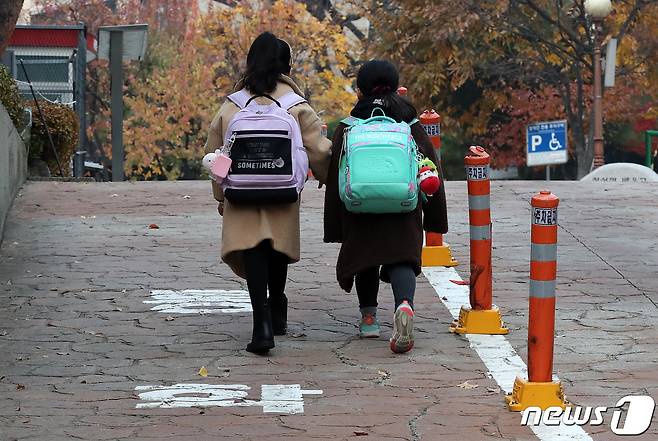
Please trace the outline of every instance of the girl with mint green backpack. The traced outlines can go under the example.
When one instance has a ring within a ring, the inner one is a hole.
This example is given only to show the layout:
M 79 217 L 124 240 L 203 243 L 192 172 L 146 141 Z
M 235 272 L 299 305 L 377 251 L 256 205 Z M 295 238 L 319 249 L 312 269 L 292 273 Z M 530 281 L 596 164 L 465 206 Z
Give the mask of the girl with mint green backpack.
M 413 332 L 414 298 L 417 277 L 421 271 L 421 254 L 423 242 L 423 230 L 438 233 L 446 233 L 448 229 L 445 191 L 442 185 L 432 197 L 424 198 L 418 192 L 416 177 L 417 170 L 406 170 L 416 167 L 422 157 L 439 164 L 434 149 L 422 126 L 416 120 L 417 112 L 411 103 L 397 94 L 399 75 L 394 65 L 386 61 L 374 60 L 364 64 L 357 74 L 358 101 L 351 113 L 351 118 L 343 121 L 337 128 L 333 136 L 332 155 L 325 196 L 324 229 L 324 241 L 342 243 L 336 267 L 337 279 L 341 288 L 349 293 L 355 284 L 360 310 L 359 335 L 364 338 L 379 337 L 380 329 L 377 317 L 377 299 L 380 280 L 391 284 L 395 299 L 394 327 L 390 342 L 391 351 L 398 353 L 406 352 L 414 346 Z M 384 150 L 396 142 L 400 150 L 394 152 L 397 157 L 377 153 L 376 149 Z M 386 183 L 378 187 L 359 183 L 359 177 L 368 179 Z M 382 142 L 374 142 L 370 130 L 376 131 Z M 358 175 L 354 172 L 357 166 L 362 168 Z

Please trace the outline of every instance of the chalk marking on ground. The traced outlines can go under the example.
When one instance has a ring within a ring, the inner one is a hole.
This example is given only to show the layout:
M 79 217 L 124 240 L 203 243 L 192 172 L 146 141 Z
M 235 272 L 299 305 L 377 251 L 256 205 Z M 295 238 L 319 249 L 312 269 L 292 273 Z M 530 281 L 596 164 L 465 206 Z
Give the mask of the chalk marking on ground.
M 179 291 L 173 290 L 151 290 L 151 300 L 143 300 L 147 304 L 155 304 L 150 310 L 165 313 L 192 314 L 242 313 L 248 313 L 252 311 L 251 305 L 248 292 L 243 290 L 218 290 L 214 289 L 202 290 L 188 289 Z
M 515 379 L 517 375 L 527 378 L 527 366 L 503 335 L 489 335 L 465 334 L 471 348 L 475 350 L 486 366 L 492 377 L 505 393 L 511 393 Z M 423 273 L 432 286 L 443 303 L 450 312 L 454 319 L 458 319 L 461 306 L 469 304 L 469 286 L 453 284 L 451 280 L 462 280 L 455 268 L 439 267 L 423 267 Z M 548 426 L 541 424 L 536 426 L 530 426 L 539 439 L 543 441 L 594 441 L 580 426 L 567 426 L 563 424 L 556 426 Z M 501 406 L 506 405 L 501 399 Z M 518 413 L 520 422 L 520 413 Z
M 252 400 L 247 398 L 250 387 L 242 384 L 215 385 L 211 384 L 180 383 L 169 386 L 153 385 L 136 386 L 135 390 L 139 398 L 145 402 L 135 404 L 137 409 L 207 407 L 263 407 L 263 413 L 290 414 L 304 414 L 304 395 L 323 395 L 323 390 L 302 390 L 300 384 L 278 385 L 261 385 L 261 400 Z

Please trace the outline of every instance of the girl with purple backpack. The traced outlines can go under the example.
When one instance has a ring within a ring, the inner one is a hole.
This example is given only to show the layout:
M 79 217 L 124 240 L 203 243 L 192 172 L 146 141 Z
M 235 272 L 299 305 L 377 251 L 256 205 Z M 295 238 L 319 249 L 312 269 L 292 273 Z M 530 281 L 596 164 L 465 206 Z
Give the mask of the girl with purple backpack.
M 302 92 L 289 76 L 291 69 L 291 50 L 289 44 L 266 31 L 254 40 L 248 53 L 246 71 L 236 86 L 236 92 L 228 97 L 212 121 L 205 150 L 210 153 L 227 144 L 232 145 L 231 153 L 232 167 L 227 180 L 235 185 L 213 183 L 213 194 L 218 203 L 218 212 L 223 218 L 221 257 L 236 275 L 246 279 L 253 311 L 253 324 L 252 339 L 245 350 L 259 354 L 265 354 L 274 347 L 274 335 L 286 335 L 288 299 L 285 293 L 288 265 L 300 260 L 300 205 L 297 190 L 272 188 L 260 193 L 249 189 L 241 189 L 239 179 L 247 179 L 259 172 L 258 179 L 280 170 L 293 169 L 298 174 L 299 163 L 309 164 L 315 177 L 322 186 L 326 179 L 330 157 L 331 142 L 321 135 L 322 123 L 313 109 L 302 97 Z M 280 115 L 286 109 L 292 118 L 289 133 L 279 130 L 264 130 L 255 124 L 259 130 L 249 130 L 247 115 L 267 113 Z M 276 153 L 268 159 L 263 156 L 263 145 Z M 242 125 L 240 130 L 235 129 L 239 120 Z

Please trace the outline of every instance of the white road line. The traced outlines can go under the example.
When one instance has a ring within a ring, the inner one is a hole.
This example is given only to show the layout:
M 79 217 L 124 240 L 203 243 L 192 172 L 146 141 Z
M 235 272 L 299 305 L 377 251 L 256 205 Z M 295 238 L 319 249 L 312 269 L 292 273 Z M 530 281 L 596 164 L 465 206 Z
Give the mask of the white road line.
M 504 336 L 500 335 L 488 335 L 466 334 L 465 337 L 469 340 L 470 346 L 474 349 L 485 364 L 490 373 L 501 389 L 507 393 L 511 393 L 514 381 L 517 375 L 527 378 L 527 367 Z M 450 280 L 462 280 L 455 268 L 437 267 L 424 267 L 423 272 L 443 303 L 447 307 L 454 319 L 458 318 L 461 305 L 469 305 L 469 286 L 453 284 Z M 592 441 L 591 437 L 579 426 L 567 426 L 563 424 L 555 426 L 539 425 L 530 427 L 541 441 Z M 501 399 L 501 406 L 506 405 Z
M 259 401 L 246 400 L 250 387 L 241 384 L 227 385 L 197 384 L 175 384 L 170 386 L 151 385 L 143 386 L 137 386 L 135 389 L 140 399 L 147 402 L 137 404 L 135 408 L 176 408 L 199 407 L 237 407 L 258 405 Z
M 243 290 L 197 290 L 190 289 L 181 291 L 171 290 L 155 290 L 151 291 L 152 300 L 145 300 L 144 303 L 157 305 L 150 310 L 166 313 L 195 314 L 236 313 L 248 313 L 252 311 L 251 305 L 248 292 Z
M 264 413 L 274 413 L 297 414 L 304 413 L 304 404 L 303 395 L 320 395 L 324 392 L 321 390 L 302 390 L 300 385 L 261 385 L 261 402 Z
M 247 385 L 237 384 L 223 385 L 201 384 L 179 384 L 169 386 L 155 385 L 137 386 L 135 389 L 140 399 L 147 402 L 136 404 L 136 409 L 170 408 L 209 407 L 242 407 L 263 406 L 263 413 L 290 414 L 304 414 L 304 395 L 321 395 L 323 390 L 302 390 L 300 384 L 278 385 L 261 385 L 261 400 L 254 400 L 246 399 L 251 388 Z

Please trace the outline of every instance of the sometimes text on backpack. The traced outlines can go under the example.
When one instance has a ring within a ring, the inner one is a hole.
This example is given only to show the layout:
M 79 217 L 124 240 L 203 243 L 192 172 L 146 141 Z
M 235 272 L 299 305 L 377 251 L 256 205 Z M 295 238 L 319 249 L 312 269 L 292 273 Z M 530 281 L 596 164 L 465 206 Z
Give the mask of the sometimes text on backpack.
M 244 89 L 229 96 L 228 99 L 234 103 L 241 109 L 230 122 L 225 137 L 225 145 L 232 145 L 229 154 L 232 161 L 231 168 L 222 185 L 226 199 L 235 204 L 250 204 L 254 205 L 292 203 L 297 201 L 302 190 L 308 173 L 308 157 L 302 142 L 301 131 L 296 119 L 287 111 L 292 107 L 306 101 L 292 91 L 277 100 L 267 96 L 273 104 L 263 105 L 256 103 L 253 97 Z

